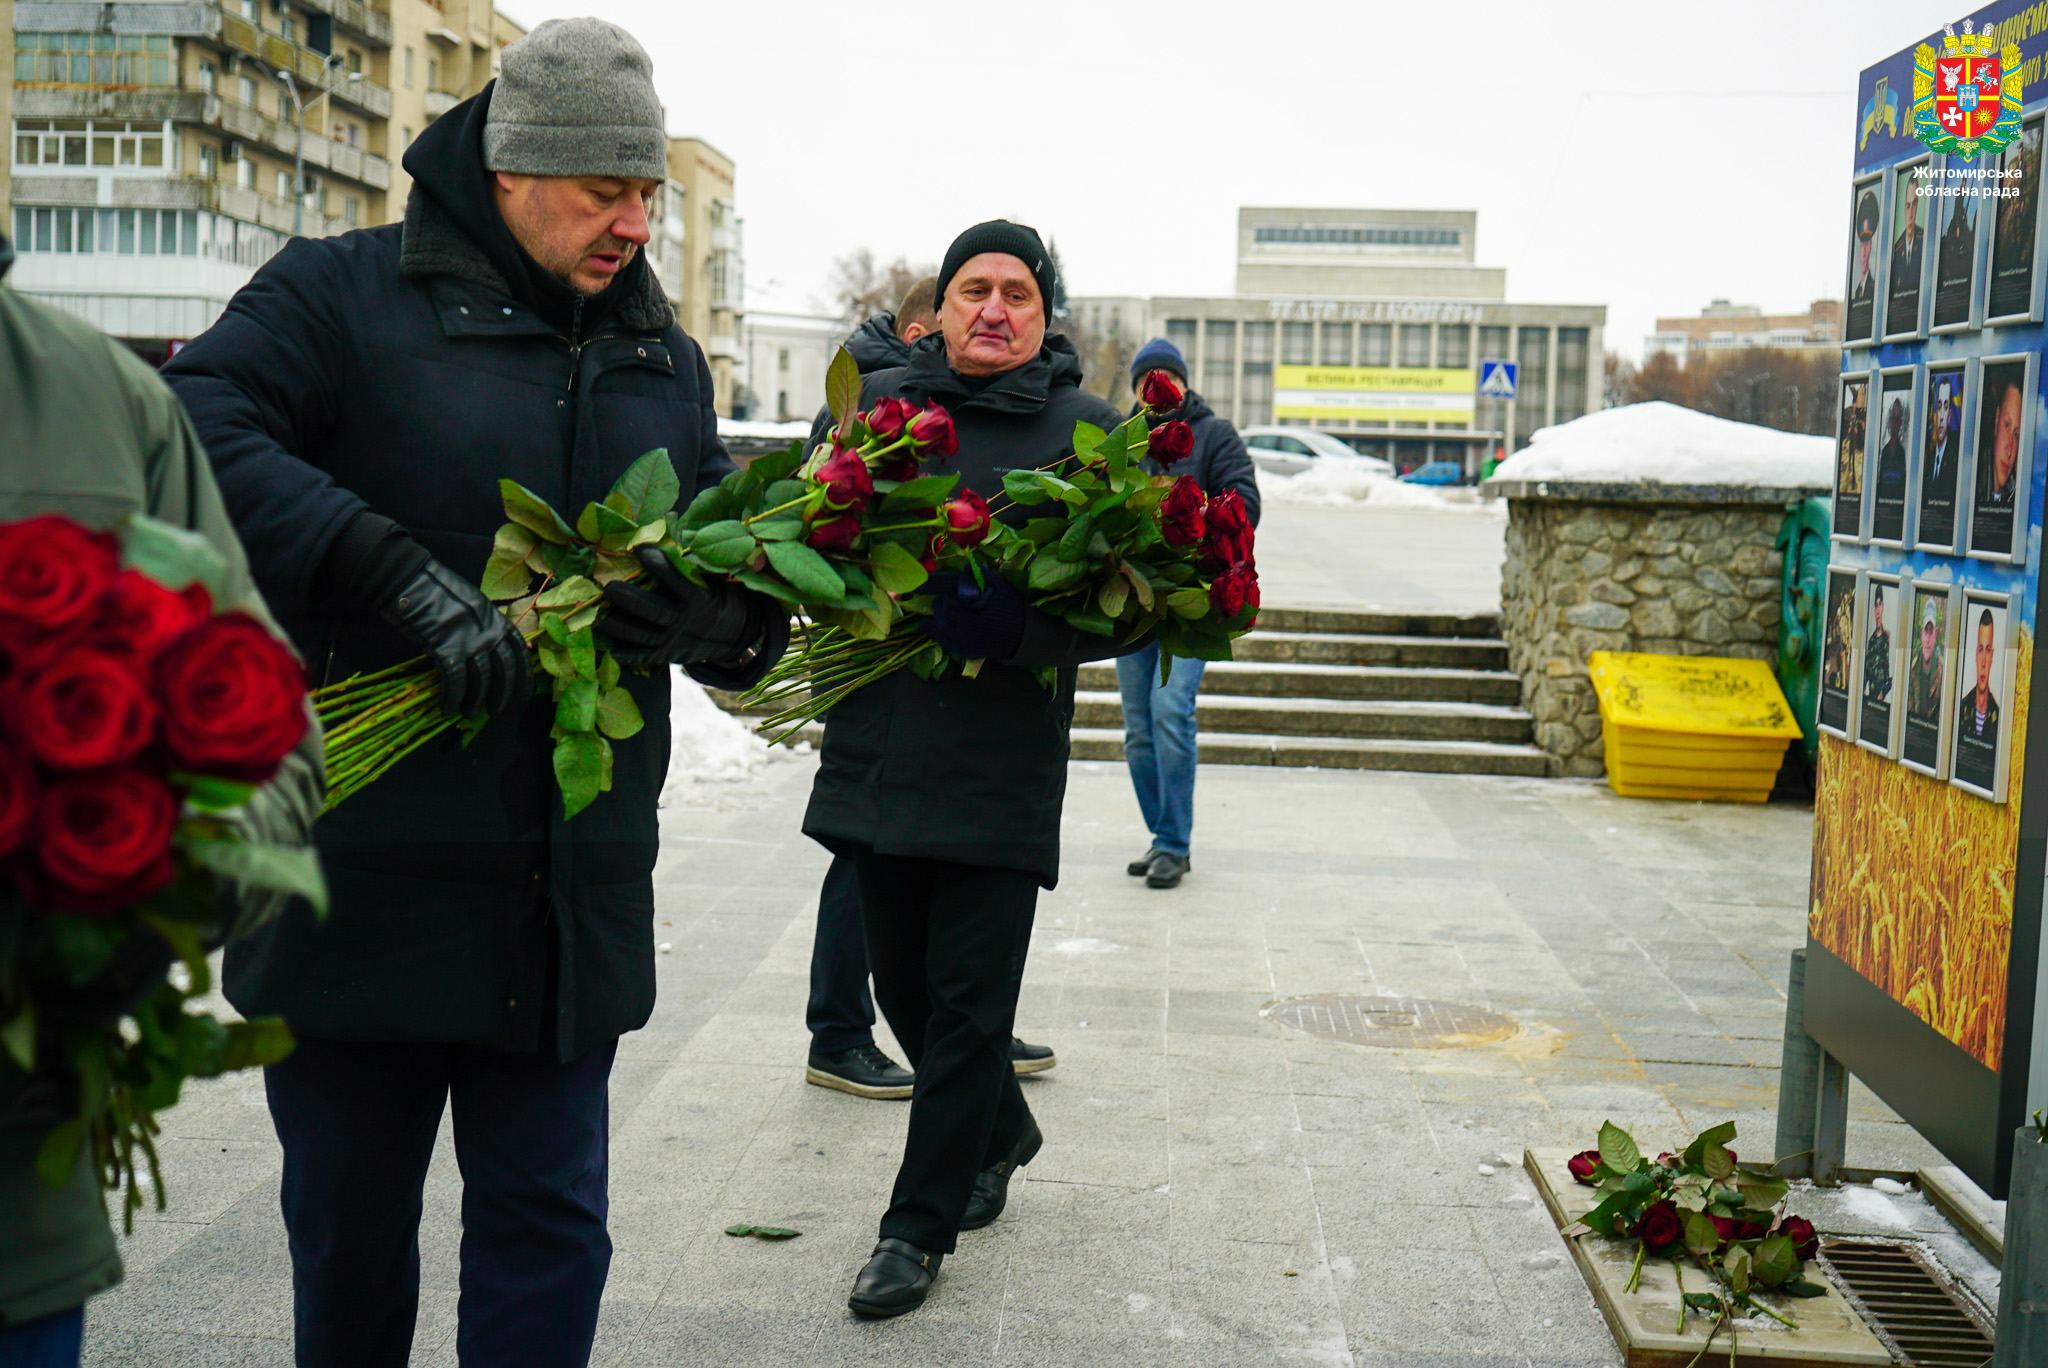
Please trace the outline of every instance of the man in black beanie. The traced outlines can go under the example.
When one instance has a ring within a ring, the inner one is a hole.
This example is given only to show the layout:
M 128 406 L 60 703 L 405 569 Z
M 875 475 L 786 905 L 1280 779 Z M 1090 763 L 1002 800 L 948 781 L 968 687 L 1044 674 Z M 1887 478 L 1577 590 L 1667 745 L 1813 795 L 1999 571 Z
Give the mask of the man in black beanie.
M 587 1363 L 608 1268 L 607 1083 L 619 1036 L 646 1023 L 654 1000 L 651 873 L 658 847 L 656 800 L 668 762 L 669 665 L 723 688 L 745 688 L 772 666 L 787 639 L 787 614 L 738 586 L 692 587 L 653 554 L 642 588 L 613 584 L 604 630 L 647 727 L 614 747 L 612 788 L 569 824 L 551 772 L 550 708 L 518 706 L 535 689 L 530 654 L 476 585 L 503 517 L 499 479 L 513 478 L 564 511 L 598 498 L 649 448 L 666 447 L 687 499 L 733 469 L 717 437 L 709 369 L 646 263 L 647 203 L 666 177 L 667 137 L 647 55 L 625 30 L 593 18 L 545 22 L 503 53 L 500 79 L 429 126 L 404 156 L 414 181 L 404 223 L 288 245 L 165 370 L 203 438 L 259 584 L 322 684 L 427 654 L 440 671 L 447 710 L 492 717 L 470 745 L 435 741 L 322 820 L 316 833 L 332 889 L 332 915 L 318 924 L 302 906 L 228 953 L 224 986 L 239 1010 L 285 1016 L 299 1046 L 267 1075 L 268 1102 L 285 1157 L 280 1196 L 292 1254 L 299 1368 L 404 1368 L 418 1311 L 421 1192 L 441 1116 L 451 1109 L 464 1187 L 457 1359 L 480 1368 L 577 1368 Z
M 975 679 L 953 667 L 935 680 L 900 671 L 849 696 L 830 712 L 805 831 L 856 866 L 876 998 L 916 1073 L 905 1151 L 878 1244 L 848 1299 L 853 1310 L 867 1316 L 894 1316 L 922 1304 L 959 1231 L 990 1225 L 1005 1207 L 1009 1177 L 1036 1154 L 1043 1140 L 1011 1068 L 1012 1027 L 1038 892 L 1055 884 L 1077 665 L 1116 654 L 1118 646 L 1031 608 L 1017 591 L 991 572 L 980 589 L 969 577 L 934 575 L 929 635 L 955 659 L 988 662 Z M 945 406 L 957 427 L 958 455 L 927 462 L 926 473 L 952 473 L 984 497 L 1000 493 L 1002 471 L 1051 465 L 1070 455 L 1077 420 L 1113 428 L 1120 417 L 1110 405 L 1080 389 L 1081 365 L 1068 340 L 1045 335 L 1055 269 L 1035 230 L 996 220 L 967 230 L 947 250 L 938 278 L 940 332 L 912 344 L 907 364 L 865 377 L 862 405 L 890 396 Z M 828 437 L 829 415 L 813 431 L 813 446 Z

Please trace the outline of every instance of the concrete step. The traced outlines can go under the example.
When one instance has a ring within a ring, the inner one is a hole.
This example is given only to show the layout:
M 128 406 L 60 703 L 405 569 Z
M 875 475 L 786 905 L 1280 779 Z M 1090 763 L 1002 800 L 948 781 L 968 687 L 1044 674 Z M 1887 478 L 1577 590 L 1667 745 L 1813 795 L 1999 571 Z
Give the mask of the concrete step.
M 1498 639 L 1500 635 L 1498 613 L 1466 614 L 1418 613 L 1371 609 L 1353 610 L 1265 605 L 1258 614 L 1258 628 L 1266 632 L 1457 637 Z
M 1432 636 L 1281 632 L 1261 630 L 1246 635 L 1233 644 L 1233 659 L 1242 662 L 1394 666 L 1505 670 L 1509 664 L 1506 644 L 1498 639 Z
M 1540 777 L 1546 773 L 1546 756 L 1534 747 L 1471 741 L 1435 741 L 1219 734 L 1202 736 L 1197 750 L 1202 763 L 1264 765 L 1311 768 L 1509 775 Z M 1071 733 L 1074 760 L 1121 760 L 1122 731 L 1078 728 Z
M 1226 661 L 1209 664 L 1202 680 L 1202 692 L 1236 696 L 1363 699 L 1402 699 L 1518 705 L 1522 699 L 1520 681 L 1514 674 L 1498 671 Z M 1117 688 L 1114 664 L 1101 663 L 1081 667 L 1079 687 L 1095 691 L 1113 691 Z
M 1200 733 L 1246 733 L 1270 736 L 1310 737 L 1391 738 L 1525 743 L 1533 739 L 1533 719 L 1518 707 L 1446 702 L 1239 697 L 1204 694 L 1197 697 L 1197 723 Z M 1119 698 L 1115 693 L 1084 691 L 1076 694 L 1075 728 L 1122 729 L 1124 721 Z

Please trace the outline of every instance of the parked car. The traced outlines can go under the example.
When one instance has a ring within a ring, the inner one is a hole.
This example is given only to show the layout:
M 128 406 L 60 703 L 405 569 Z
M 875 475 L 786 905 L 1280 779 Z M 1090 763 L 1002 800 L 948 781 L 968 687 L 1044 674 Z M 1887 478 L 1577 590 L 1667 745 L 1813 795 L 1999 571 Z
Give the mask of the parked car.
M 1361 454 L 1336 437 L 1308 428 L 1284 426 L 1251 426 L 1240 429 L 1240 435 L 1256 466 L 1269 473 L 1291 475 L 1308 470 L 1318 459 L 1337 459 L 1362 464 L 1376 473 L 1392 475 L 1392 466 L 1382 459 Z
M 1427 463 L 1399 477 L 1401 481 L 1413 484 L 1433 486 L 1459 485 L 1463 477 L 1463 468 L 1458 462 L 1437 461 Z

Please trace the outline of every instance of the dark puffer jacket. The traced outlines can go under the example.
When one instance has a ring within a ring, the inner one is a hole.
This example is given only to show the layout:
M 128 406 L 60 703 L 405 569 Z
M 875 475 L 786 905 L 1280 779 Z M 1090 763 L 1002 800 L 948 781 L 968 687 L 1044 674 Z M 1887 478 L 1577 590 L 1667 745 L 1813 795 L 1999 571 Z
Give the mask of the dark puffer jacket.
M 894 313 L 880 313 L 866 320 L 847 338 L 844 344 L 862 375 L 907 364 L 909 357 L 909 344 L 898 338 Z
M 1050 889 L 1058 878 L 1060 831 L 1077 665 L 1139 648 L 1074 630 L 1057 618 L 1031 610 L 1021 650 L 1006 664 L 989 663 L 974 680 L 953 673 L 931 682 L 903 670 L 846 698 L 828 716 L 820 767 L 803 830 L 834 850 L 864 844 L 877 852 L 1028 871 Z M 908 365 L 870 374 L 863 383 L 863 407 L 887 395 L 939 403 L 952 414 L 959 440 L 959 454 L 946 463 L 926 462 L 925 474 L 960 473 L 965 487 L 989 497 L 999 494 L 1006 470 L 1044 466 L 1072 454 L 1072 429 L 1081 419 L 1109 429 L 1119 421 L 1114 407 L 1080 389 L 1081 365 L 1067 339 L 1049 336 L 1038 357 L 976 390 L 948 367 L 942 337 L 933 334 L 911 345 Z M 1011 505 L 1004 520 L 1020 523 L 1038 510 Z M 830 415 L 821 415 L 813 434 L 813 445 L 829 430 Z M 1041 683 L 1036 670 L 1054 668 L 1053 688 Z
M 314 592 L 316 572 L 336 536 L 363 509 L 394 519 L 459 575 L 479 578 L 503 516 L 498 480 L 514 478 L 572 518 L 648 449 L 667 448 L 687 498 L 733 469 L 716 435 L 710 370 L 640 255 L 605 294 L 585 301 L 531 265 L 497 214 L 480 151 L 490 89 L 433 123 L 405 157 L 415 183 L 404 224 L 291 243 L 234 298 L 221 320 L 165 369 L 203 438 L 259 583 L 321 683 L 412 658 L 418 649 L 369 610 L 342 607 Z M 244 1013 L 281 1013 L 300 1034 L 354 1040 L 472 1044 L 576 1056 L 646 1022 L 654 1000 L 651 873 L 658 849 L 656 801 L 669 757 L 667 672 L 625 677 L 647 726 L 616 745 L 612 790 L 567 824 L 550 766 L 550 709 L 541 702 L 487 725 L 466 750 L 450 733 L 323 818 L 316 833 L 331 885 L 332 915 L 319 925 L 302 906 L 228 953 L 227 996 Z

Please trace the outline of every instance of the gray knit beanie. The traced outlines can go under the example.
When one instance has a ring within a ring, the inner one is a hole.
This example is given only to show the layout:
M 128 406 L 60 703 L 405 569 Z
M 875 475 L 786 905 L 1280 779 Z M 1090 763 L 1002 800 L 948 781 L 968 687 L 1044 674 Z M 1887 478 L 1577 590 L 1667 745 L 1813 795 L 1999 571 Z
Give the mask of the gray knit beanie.
M 486 170 L 545 176 L 608 176 L 665 180 L 667 173 L 667 139 L 664 111 L 651 80 L 651 59 L 642 47 L 624 28 L 594 17 L 548 20 L 503 50 L 500 74 L 493 88 L 483 140 Z

